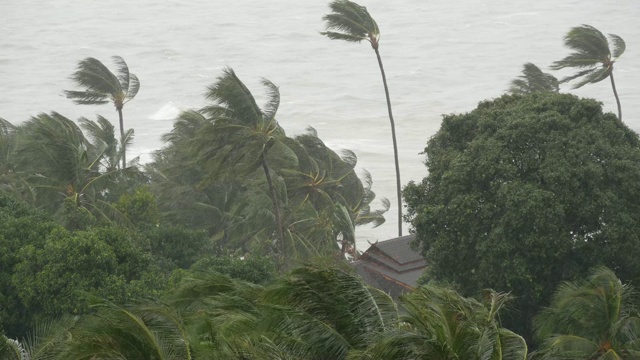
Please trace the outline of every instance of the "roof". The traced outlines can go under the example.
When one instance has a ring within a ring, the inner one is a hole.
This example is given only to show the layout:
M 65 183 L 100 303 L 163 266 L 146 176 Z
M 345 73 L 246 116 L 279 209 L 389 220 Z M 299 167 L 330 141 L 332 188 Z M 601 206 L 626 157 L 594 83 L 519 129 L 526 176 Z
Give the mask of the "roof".
M 367 284 L 380 289 L 395 297 L 403 293 L 412 289 L 417 286 L 417 281 L 424 271 L 426 267 L 426 261 L 420 253 L 411 248 L 411 242 L 416 238 L 413 234 L 372 244 L 353 264 L 359 274 Z

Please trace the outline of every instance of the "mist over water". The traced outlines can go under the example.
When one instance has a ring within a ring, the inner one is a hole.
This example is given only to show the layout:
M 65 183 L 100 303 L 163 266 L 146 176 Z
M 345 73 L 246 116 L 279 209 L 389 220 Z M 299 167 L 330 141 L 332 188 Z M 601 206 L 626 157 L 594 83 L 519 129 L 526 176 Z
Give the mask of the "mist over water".
M 232 67 L 259 100 L 263 99 L 260 79 L 264 76 L 280 87 L 282 101 L 277 119 L 289 134 L 301 133 L 308 126 L 314 127 L 322 140 L 335 150 L 352 149 L 359 157 L 359 167 L 372 173 L 376 195 L 392 201 L 385 224 L 375 229 L 358 229 L 358 248 L 364 250 L 370 242 L 397 236 L 395 185 L 392 144 L 383 87 L 375 55 L 369 45 L 332 41 L 318 34 L 323 29 L 322 16 L 329 12 L 328 1 L 273 0 L 260 2 L 244 0 L 135 1 L 1 0 L 0 11 L 0 117 L 18 124 L 41 112 L 56 111 L 74 120 L 81 116 L 92 118 L 98 113 L 117 123 L 114 106 L 77 106 L 62 96 L 62 90 L 75 88 L 69 79 L 78 61 L 91 55 L 112 68 L 111 55 L 122 56 L 142 83 L 138 96 L 124 107 L 126 127 L 135 129 L 136 139 L 128 157 L 140 156 L 146 162 L 152 152 L 163 145 L 159 137 L 172 129 L 172 121 L 180 111 L 204 106 L 203 93 L 226 66 Z M 605 33 L 619 34 L 627 43 L 627 50 L 614 69 L 625 123 L 636 131 L 640 131 L 640 25 L 640 3 L 636 0 L 597 1 L 559 0 L 520 1 L 506 0 L 407 0 L 403 1 L 361 0 L 378 23 L 382 34 L 380 48 L 390 89 L 399 146 L 402 183 L 421 180 L 427 174 L 421 153 L 428 139 L 439 129 L 442 114 L 468 112 L 483 100 L 500 96 L 528 61 L 543 68 L 569 54 L 561 39 L 571 27 L 589 23 Z M 576 90 L 564 86 L 561 91 L 602 100 L 607 111 L 617 111 L 608 80 Z M 558 78 L 567 73 L 554 73 Z

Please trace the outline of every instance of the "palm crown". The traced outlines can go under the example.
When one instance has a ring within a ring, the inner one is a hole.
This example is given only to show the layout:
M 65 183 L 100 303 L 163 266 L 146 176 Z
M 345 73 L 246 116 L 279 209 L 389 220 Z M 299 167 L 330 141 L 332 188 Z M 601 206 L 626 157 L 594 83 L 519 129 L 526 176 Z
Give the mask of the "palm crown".
M 339 0 L 329 4 L 333 13 L 325 15 L 323 19 L 326 23 L 326 27 L 328 31 L 320 33 L 330 38 L 354 42 L 369 41 L 374 49 L 378 48 L 380 33 L 376 21 L 371 17 L 366 8 L 348 0 Z
M 564 39 L 565 45 L 574 51 L 563 59 L 553 63 L 550 69 L 557 70 L 569 67 L 582 69 L 576 73 L 561 80 L 561 84 L 582 77 L 572 88 L 579 88 L 590 83 L 597 83 L 609 77 L 611 81 L 618 108 L 618 115 L 621 120 L 621 108 L 619 99 L 617 93 L 613 76 L 613 65 L 624 52 L 626 48 L 625 42 L 620 36 L 612 34 L 608 35 L 611 40 L 611 44 L 605 35 L 597 29 L 589 25 L 582 25 L 571 29 Z
M 559 92 L 559 82 L 557 78 L 550 74 L 544 72 L 533 63 L 526 63 L 523 68 L 522 75 L 512 81 L 508 92 L 515 94 L 526 94 L 536 92 L 543 92 L 548 91 L 555 92 Z
M 130 73 L 126 63 L 120 56 L 114 56 L 113 59 L 117 67 L 117 75 L 112 72 L 101 62 L 94 58 L 90 57 L 80 61 L 75 71 L 72 75 L 72 80 L 84 90 L 74 91 L 68 90 L 64 91 L 66 97 L 73 100 L 76 104 L 89 105 L 105 104 L 109 102 L 113 103 L 119 116 L 119 123 L 121 139 L 123 168 L 126 167 L 126 139 L 124 127 L 122 110 L 124 105 L 135 97 L 139 90 L 140 83 L 136 75 Z
M 130 73 L 126 63 L 120 56 L 114 56 L 113 59 L 117 66 L 117 75 L 111 72 L 103 63 L 96 59 L 89 57 L 79 62 L 76 71 L 72 74 L 72 79 L 76 84 L 85 90 L 73 91 L 68 90 L 64 91 L 65 95 L 77 104 L 88 105 L 105 104 L 112 101 L 117 110 L 122 109 L 124 104 L 133 99 L 139 91 L 139 81 L 136 75 Z

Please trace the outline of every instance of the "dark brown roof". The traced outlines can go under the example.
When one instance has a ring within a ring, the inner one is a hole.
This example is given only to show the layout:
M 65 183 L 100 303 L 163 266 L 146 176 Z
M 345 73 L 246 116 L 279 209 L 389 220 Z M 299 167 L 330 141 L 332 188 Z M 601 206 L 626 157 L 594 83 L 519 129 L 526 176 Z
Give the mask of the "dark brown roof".
M 413 289 L 417 285 L 417 281 L 424 271 L 426 266 L 426 262 L 422 255 L 411 248 L 410 244 L 416 235 L 409 235 L 372 244 L 368 250 L 364 252 L 354 264 L 356 270 L 367 284 L 371 285 L 384 291 L 395 297 L 406 291 Z

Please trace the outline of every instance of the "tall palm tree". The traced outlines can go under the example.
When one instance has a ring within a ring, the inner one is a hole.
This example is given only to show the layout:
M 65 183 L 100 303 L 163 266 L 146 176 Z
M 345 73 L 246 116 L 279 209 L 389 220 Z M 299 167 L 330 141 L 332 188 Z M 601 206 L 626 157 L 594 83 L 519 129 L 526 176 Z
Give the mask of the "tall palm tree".
M 511 85 L 508 91 L 514 94 L 527 94 L 535 92 L 543 92 L 547 91 L 554 92 L 559 92 L 559 82 L 557 78 L 550 74 L 542 72 L 542 70 L 532 63 L 526 63 L 522 72 L 523 74 L 511 82 Z
M 324 16 L 323 19 L 326 23 L 326 27 L 327 31 L 320 33 L 332 39 L 343 40 L 351 42 L 369 41 L 376 55 L 381 73 L 386 97 L 389 119 L 390 120 L 395 162 L 397 189 L 398 213 L 398 236 L 402 236 L 402 204 L 400 172 L 395 127 L 388 87 L 381 57 L 379 51 L 380 32 L 377 24 L 368 12 L 366 8 L 348 0 L 335 0 L 329 6 L 333 12 Z
M 621 113 L 621 106 L 614 81 L 613 70 L 614 64 L 620 56 L 624 53 L 626 46 L 624 40 L 617 35 L 609 34 L 611 41 L 611 45 L 606 36 L 597 29 L 589 25 L 582 25 L 571 29 L 564 39 L 565 45 L 574 51 L 564 59 L 554 62 L 550 69 L 557 70 L 562 69 L 567 67 L 583 69 L 576 73 L 561 80 L 561 84 L 578 78 L 583 78 L 572 87 L 579 88 L 586 84 L 599 82 L 609 77 L 617 104 L 619 120 L 622 120 Z M 612 50 L 609 45 L 613 46 Z
M 634 297 L 634 290 L 627 285 L 623 285 L 612 271 L 600 266 L 586 280 L 565 283 L 559 287 L 552 300 L 550 307 L 542 311 L 534 320 L 535 335 L 543 343 L 535 359 L 587 359 L 594 360 L 617 359 L 640 359 L 640 318 Z
M 268 99 L 264 109 L 260 108 L 248 88 L 241 82 L 232 69 L 227 68 L 214 84 L 208 88 L 207 97 L 214 104 L 204 108 L 203 112 L 210 117 L 211 125 L 202 128 L 194 140 L 194 145 L 198 150 L 198 158 L 204 160 L 206 168 L 210 170 L 210 179 L 217 179 L 226 176 L 241 176 L 245 178 L 260 168 L 264 173 L 271 202 L 279 248 L 283 260 L 287 260 L 283 218 L 281 212 L 280 195 L 277 188 L 278 176 L 272 169 L 270 164 L 274 162 L 285 162 L 289 159 L 296 162 L 295 156 L 282 142 L 286 135 L 275 119 L 280 100 L 279 90 L 273 83 L 265 79 L 261 82 L 266 87 Z M 269 157 L 268 154 L 275 151 L 279 152 L 277 157 Z
M 120 136 L 121 147 L 124 149 L 126 145 L 126 141 L 123 118 L 123 109 L 124 105 L 135 97 L 139 90 L 140 83 L 136 75 L 130 73 L 126 63 L 120 56 L 114 56 L 113 59 L 117 67 L 117 75 L 110 71 L 103 63 L 96 59 L 90 57 L 80 61 L 76 69 L 71 78 L 77 85 L 84 89 L 79 91 L 72 91 L 68 90 L 64 91 L 65 95 L 77 104 L 88 105 L 105 104 L 109 102 L 113 103 L 119 116 Z M 122 153 L 122 168 L 126 168 L 126 153 Z

